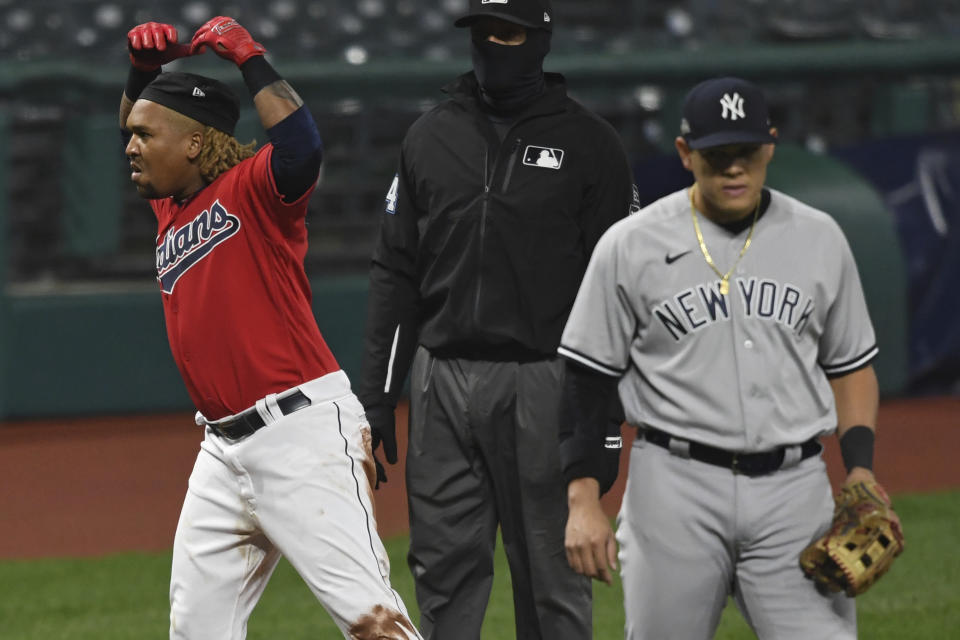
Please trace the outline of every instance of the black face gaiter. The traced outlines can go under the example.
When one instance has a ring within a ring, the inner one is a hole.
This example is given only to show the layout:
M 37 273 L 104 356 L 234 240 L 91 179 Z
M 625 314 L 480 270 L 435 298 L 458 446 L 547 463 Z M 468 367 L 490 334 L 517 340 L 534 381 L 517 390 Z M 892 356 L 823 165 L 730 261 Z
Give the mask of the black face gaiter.
M 486 41 L 472 40 L 472 55 L 474 70 L 480 85 L 480 94 L 485 103 L 497 113 L 506 114 L 517 112 L 544 91 L 545 85 L 543 70 L 543 61 L 550 49 L 550 32 L 540 29 L 528 29 L 526 41 L 520 45 L 504 45 Z

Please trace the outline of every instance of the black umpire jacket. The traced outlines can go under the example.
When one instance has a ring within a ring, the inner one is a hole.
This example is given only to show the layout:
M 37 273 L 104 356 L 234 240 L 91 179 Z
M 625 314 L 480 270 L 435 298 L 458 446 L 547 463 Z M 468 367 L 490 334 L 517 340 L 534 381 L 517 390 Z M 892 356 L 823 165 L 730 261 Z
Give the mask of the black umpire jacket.
M 610 125 L 567 96 L 563 76 L 547 73 L 547 90 L 519 116 L 501 141 L 480 103 L 476 78 L 471 71 L 443 89 L 452 97 L 422 116 L 410 127 L 402 144 L 398 173 L 387 197 L 371 268 L 363 373 L 357 392 L 364 406 L 395 406 L 418 343 L 438 356 L 507 361 L 528 361 L 553 357 L 592 250 L 602 233 L 637 204 L 631 170 L 618 135 Z

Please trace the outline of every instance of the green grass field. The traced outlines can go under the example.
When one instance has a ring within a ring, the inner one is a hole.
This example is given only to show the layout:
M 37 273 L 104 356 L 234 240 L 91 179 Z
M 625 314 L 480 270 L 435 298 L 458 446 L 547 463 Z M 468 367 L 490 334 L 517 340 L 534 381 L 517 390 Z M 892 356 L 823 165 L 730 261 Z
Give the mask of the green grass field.
M 168 554 L 124 554 L 92 559 L 54 559 L 0 562 L 0 640 L 106 640 L 167 638 L 167 586 L 170 558 Z M 895 505 L 906 527 L 907 549 L 888 575 L 858 602 L 861 638 L 868 640 L 945 639 L 955 637 L 960 626 L 960 557 L 956 524 L 960 521 L 960 491 L 931 494 L 896 496 Z M 334 639 L 340 637 L 334 625 L 289 565 L 282 561 L 249 625 L 249 639 Z M 499 549 L 497 575 L 483 631 L 484 640 L 504 640 L 514 637 L 510 583 L 503 551 Z M 620 586 L 595 585 L 595 639 L 622 638 L 623 616 Z M 395 584 L 416 619 L 417 614 L 411 577 L 405 563 L 406 538 L 388 540 Z M 735 608 L 727 608 L 716 638 L 726 640 L 754 638 Z

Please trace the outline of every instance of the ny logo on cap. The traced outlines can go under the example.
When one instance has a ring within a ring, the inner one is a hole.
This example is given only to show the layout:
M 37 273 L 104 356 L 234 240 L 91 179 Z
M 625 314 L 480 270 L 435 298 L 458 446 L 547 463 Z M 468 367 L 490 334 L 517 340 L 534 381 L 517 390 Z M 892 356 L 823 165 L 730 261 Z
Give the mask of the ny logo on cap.
M 731 96 L 727 93 L 721 98 L 720 103 L 723 109 L 721 118 L 735 121 L 739 118 L 746 118 L 744 110 L 744 99 L 736 92 Z

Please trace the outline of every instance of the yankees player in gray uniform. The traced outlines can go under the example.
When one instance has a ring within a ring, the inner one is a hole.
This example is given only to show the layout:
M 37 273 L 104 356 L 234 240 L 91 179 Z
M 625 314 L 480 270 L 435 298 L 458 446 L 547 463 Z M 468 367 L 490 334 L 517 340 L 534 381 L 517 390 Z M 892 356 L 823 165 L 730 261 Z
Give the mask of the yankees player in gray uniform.
M 685 168 L 693 173 L 694 186 L 666 196 L 608 229 L 596 247 L 561 340 L 560 354 L 568 358 L 561 443 L 570 510 L 565 539 L 568 561 L 578 572 L 609 581 L 618 550 L 624 591 L 627 638 L 712 638 L 729 594 L 760 638 L 818 640 L 856 637 L 855 603 L 844 595 L 820 593 L 797 565 L 801 550 L 830 528 L 834 504 L 818 438 L 837 431 L 850 481 L 870 478 L 879 389 L 871 363 L 878 350 L 853 256 L 841 229 L 829 215 L 764 185 L 767 166 L 773 156 L 776 130 L 770 127 L 764 95 L 755 85 L 737 78 L 715 78 L 697 85 L 684 101 L 682 131 L 675 144 Z M 615 538 L 597 500 L 603 400 L 617 386 L 628 423 L 639 428 L 630 457 L 628 480 Z

